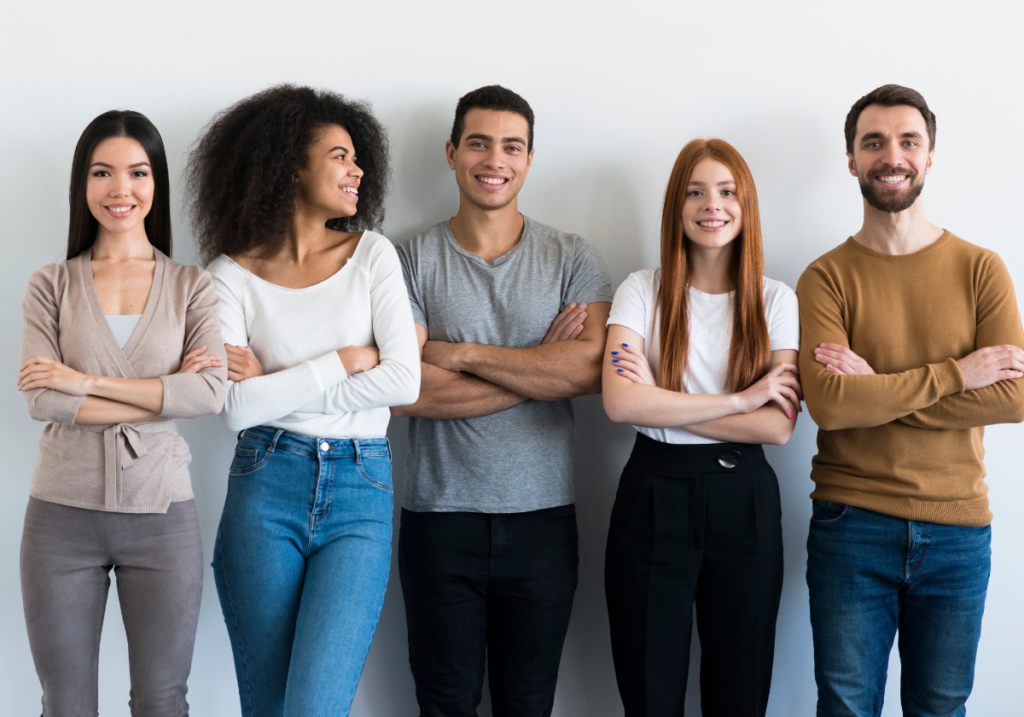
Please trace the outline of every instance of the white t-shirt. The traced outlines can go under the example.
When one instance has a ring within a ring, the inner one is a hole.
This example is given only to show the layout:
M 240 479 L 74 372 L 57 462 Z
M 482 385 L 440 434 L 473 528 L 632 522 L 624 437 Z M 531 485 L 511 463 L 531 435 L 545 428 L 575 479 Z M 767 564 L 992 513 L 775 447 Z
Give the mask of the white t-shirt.
M 732 292 L 718 295 L 708 294 L 689 287 L 689 350 L 684 385 L 685 392 L 692 394 L 725 394 L 733 320 Z M 660 269 L 646 269 L 632 273 L 620 286 L 616 292 L 607 324 L 619 324 L 643 336 L 645 354 L 655 379 L 660 386 L 660 350 L 659 331 L 654 315 Z M 763 295 L 771 350 L 799 349 L 799 315 L 797 295 L 782 282 L 763 277 Z M 635 426 L 638 431 L 658 441 L 676 444 L 704 444 L 722 442 L 693 434 L 682 428 L 654 428 Z
M 311 437 L 340 438 L 384 438 L 390 417 L 390 406 L 416 402 L 420 384 L 420 351 L 403 275 L 395 248 L 385 236 L 366 230 L 350 259 L 340 270 L 319 284 L 299 289 L 287 288 L 265 281 L 222 254 L 209 267 L 219 299 L 219 315 L 225 344 L 251 347 L 266 375 L 229 383 L 224 410 L 226 422 L 233 431 L 264 424 Z M 376 368 L 348 376 L 336 350 L 349 346 L 377 346 L 381 360 Z

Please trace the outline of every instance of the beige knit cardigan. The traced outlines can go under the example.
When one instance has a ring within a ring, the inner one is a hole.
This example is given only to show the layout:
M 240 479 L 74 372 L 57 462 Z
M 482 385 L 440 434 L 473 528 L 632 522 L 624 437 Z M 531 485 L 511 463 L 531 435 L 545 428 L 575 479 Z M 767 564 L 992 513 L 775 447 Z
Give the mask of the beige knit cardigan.
M 134 379 L 160 378 L 163 383 L 163 411 L 159 420 L 101 426 L 73 424 L 78 410 L 85 399 L 50 389 L 33 389 L 24 393 L 31 418 L 48 422 L 40 441 L 40 454 L 33 477 L 30 494 L 37 499 L 81 508 L 124 513 L 165 513 L 169 504 L 193 498 L 188 466 L 192 456 L 173 419 L 199 417 L 220 412 L 226 391 L 226 360 L 217 311 L 217 297 L 209 273 L 198 268 L 179 264 L 157 250 L 153 283 L 143 315 L 128 343 L 122 351 L 107 323 L 94 288 L 90 249 L 71 260 L 43 267 L 31 276 L 23 305 L 24 320 L 21 347 L 21 362 L 39 354 L 87 374 Z M 221 367 L 204 369 L 194 374 L 176 374 L 186 353 L 201 346 L 223 359 Z

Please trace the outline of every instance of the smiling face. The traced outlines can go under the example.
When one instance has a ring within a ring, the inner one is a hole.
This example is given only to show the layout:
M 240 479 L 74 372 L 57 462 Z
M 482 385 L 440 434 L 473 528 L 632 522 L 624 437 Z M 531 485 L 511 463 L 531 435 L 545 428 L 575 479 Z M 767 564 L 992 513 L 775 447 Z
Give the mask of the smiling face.
M 99 223 L 101 231 L 122 235 L 145 231 L 144 220 L 152 206 L 155 190 L 155 185 L 147 153 L 138 141 L 130 137 L 111 137 L 99 143 L 93 152 L 90 163 L 86 188 L 86 200 L 91 213 Z
M 501 209 L 515 200 L 532 164 L 533 150 L 527 151 L 529 128 L 526 118 L 514 112 L 475 108 L 466 113 L 463 132 L 457 149 L 449 139 L 446 148 L 449 165 L 453 171 L 462 196 L 477 207 L 487 210 Z
M 311 211 L 335 218 L 352 216 L 357 212 L 358 188 L 364 172 L 357 165 L 353 143 L 348 132 L 340 126 L 332 125 L 324 128 L 309 148 L 306 166 L 299 171 L 299 185 L 297 195 L 299 207 L 305 211 Z
M 739 234 L 742 228 L 742 211 L 737 191 L 736 183 L 731 171 L 723 164 L 707 157 L 695 165 L 688 182 L 682 213 L 684 236 L 697 245 L 706 248 L 721 248 L 731 243 Z
M 858 119 L 854 143 L 854 154 L 848 155 L 850 172 L 858 178 L 862 194 L 869 205 L 880 211 L 891 213 L 901 212 L 912 206 L 923 190 L 925 176 L 932 168 L 933 152 L 930 148 L 926 123 L 920 111 L 914 107 L 903 105 L 889 107 L 870 105 L 863 110 Z

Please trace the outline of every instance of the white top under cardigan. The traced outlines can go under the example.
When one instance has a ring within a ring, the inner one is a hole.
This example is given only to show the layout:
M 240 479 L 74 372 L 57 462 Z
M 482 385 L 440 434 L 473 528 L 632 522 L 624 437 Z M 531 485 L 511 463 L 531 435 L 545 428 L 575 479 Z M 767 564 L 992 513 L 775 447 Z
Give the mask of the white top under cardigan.
M 381 234 L 365 231 L 352 257 L 340 270 L 319 284 L 299 289 L 287 288 L 265 281 L 222 254 L 209 267 L 220 302 L 221 323 L 225 344 L 251 347 L 265 375 L 229 383 L 225 405 L 225 421 L 233 431 L 264 424 L 314 438 L 384 438 L 390 417 L 389 406 L 415 403 L 420 387 L 420 351 L 400 263 L 392 243 Z M 377 346 L 381 364 L 370 370 L 348 376 L 336 350 L 351 346 Z
M 691 394 L 725 394 L 733 319 L 733 292 L 722 294 L 708 294 L 689 287 L 689 349 L 684 384 L 684 391 Z M 659 326 L 655 320 L 654 311 L 660 275 L 660 269 L 645 269 L 631 274 L 616 291 L 607 325 L 618 324 L 637 332 L 644 340 L 644 351 L 655 379 L 660 386 L 660 349 Z M 771 351 L 788 349 L 799 350 L 799 308 L 796 293 L 783 283 L 764 276 L 763 295 Z M 722 442 L 693 434 L 681 427 L 657 428 L 634 426 L 638 431 L 658 441 L 676 444 L 704 444 Z

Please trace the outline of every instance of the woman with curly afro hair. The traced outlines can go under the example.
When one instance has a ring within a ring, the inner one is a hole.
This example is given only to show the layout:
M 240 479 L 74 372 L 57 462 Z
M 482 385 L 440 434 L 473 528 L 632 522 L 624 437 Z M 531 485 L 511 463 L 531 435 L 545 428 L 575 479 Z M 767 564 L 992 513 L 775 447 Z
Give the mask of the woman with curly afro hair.
M 391 406 L 415 402 L 419 388 L 419 347 L 397 252 L 379 232 L 389 174 L 386 133 L 366 105 L 327 91 L 281 84 L 243 100 L 216 116 L 191 153 L 186 178 L 200 250 L 214 278 L 228 360 L 227 425 L 239 434 L 215 548 L 214 574 L 234 654 L 243 716 L 347 716 L 380 614 L 389 573 L 393 509 L 390 447 L 386 436 Z

